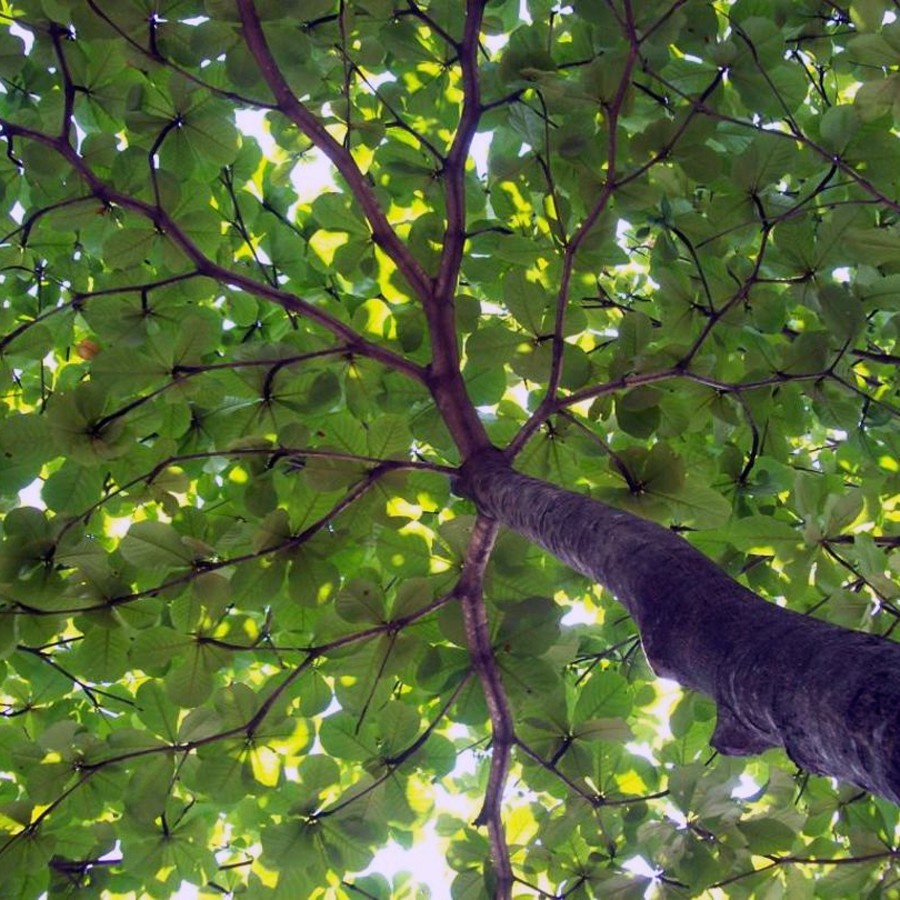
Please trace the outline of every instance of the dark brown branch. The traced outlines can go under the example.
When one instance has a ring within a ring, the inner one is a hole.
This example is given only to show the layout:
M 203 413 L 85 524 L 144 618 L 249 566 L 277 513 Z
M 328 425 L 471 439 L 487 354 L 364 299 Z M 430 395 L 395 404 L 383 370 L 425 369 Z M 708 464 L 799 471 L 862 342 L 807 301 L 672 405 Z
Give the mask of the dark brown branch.
M 603 806 L 623 806 L 635 803 L 647 802 L 654 799 L 659 799 L 668 795 L 668 790 L 659 791 L 645 795 L 629 797 L 610 798 L 604 795 L 588 791 L 560 770 L 557 765 L 558 757 L 548 762 L 527 744 L 517 738 L 516 746 L 528 757 L 542 768 L 552 773 L 557 777 L 571 790 L 595 808 L 599 808 Z
M 248 737 L 258 730 L 283 695 L 316 660 L 330 651 L 406 626 L 426 617 L 453 599 L 454 594 L 447 594 L 421 609 L 387 623 L 347 635 L 318 646 L 307 648 L 305 658 L 292 669 L 286 677 L 272 688 L 266 699 L 248 721 L 225 730 L 189 741 L 170 743 L 160 741 L 157 745 L 118 753 L 104 758 L 80 763 L 78 780 L 65 789 L 55 800 L 43 808 L 30 824 L 13 834 L 0 846 L 0 859 L 17 841 L 34 833 L 47 818 L 70 796 L 91 779 L 97 773 L 109 766 L 161 754 L 186 754 L 198 748 L 236 737 Z M 413 743 L 417 750 L 421 745 L 418 741 Z M 283 677 L 281 672 L 271 680 Z
M 511 896 L 513 876 L 502 820 L 502 799 L 510 764 L 511 749 L 515 740 L 513 719 L 493 650 L 483 595 L 484 572 L 499 529 L 497 523 L 486 517 L 478 516 L 470 541 L 463 570 L 456 592 L 462 607 L 466 637 L 473 668 L 481 683 L 490 717 L 492 730 L 490 771 L 483 806 L 473 824 L 487 826 L 497 881 L 494 896 L 503 900 Z
M 320 122 L 294 95 L 274 60 L 251 0 L 237 0 L 247 43 L 277 100 L 278 106 L 332 162 L 344 178 L 368 220 L 375 240 L 391 258 L 423 304 L 428 322 L 434 357 L 423 380 L 427 385 L 457 446 L 464 457 L 489 445 L 486 433 L 466 393 L 460 370 L 452 302 L 436 303 L 435 290 L 430 278 L 400 239 L 386 218 L 368 181 L 344 147 L 332 137 Z M 470 105 L 470 118 L 458 132 L 454 145 L 463 161 L 477 124 L 478 108 Z M 469 15 L 472 19 L 475 38 L 480 27 L 481 0 L 470 0 Z M 452 265 L 447 263 L 445 283 L 455 289 L 459 261 Z M 464 226 L 460 226 L 458 253 L 461 259 Z M 403 359 L 403 365 L 421 375 L 419 367 Z M 473 69 L 470 78 L 477 92 L 477 80 Z M 455 214 L 464 216 L 464 205 Z
M 478 40 L 486 0 L 467 0 L 464 34 L 459 49 L 459 59 L 462 75 L 464 97 L 463 110 L 444 167 L 443 176 L 445 188 L 446 223 L 439 269 L 434 288 L 434 297 L 437 304 L 452 303 L 462 258 L 466 227 L 465 170 L 471 144 L 481 116 L 480 89 L 477 64 Z
M 465 167 L 471 142 L 481 114 L 476 56 L 484 4 L 484 0 L 468 0 L 464 39 L 458 48 L 465 95 L 463 112 L 444 168 L 445 196 L 447 215 L 443 247 L 436 282 L 424 305 L 433 357 L 428 369 L 428 385 L 437 406 L 463 458 L 491 444 L 473 405 L 467 395 L 465 384 L 461 374 L 454 299 L 466 236 Z
M 851 355 L 867 360 L 887 365 L 900 366 L 900 355 L 882 352 L 876 352 L 868 350 L 855 349 L 850 351 Z
M 900 851 L 893 849 L 888 849 L 884 851 L 853 857 L 836 857 L 838 858 L 787 856 L 779 857 L 767 856 L 772 861 L 767 865 L 746 871 L 713 884 L 709 888 L 720 888 L 777 867 L 791 864 L 802 865 L 836 866 L 855 865 L 896 858 L 900 855 Z
M 444 159 L 443 155 L 427 136 L 418 132 L 404 120 L 402 115 L 380 89 L 373 84 L 364 71 L 352 59 L 343 48 L 340 48 L 343 60 L 350 70 L 371 92 L 391 115 L 393 119 L 388 127 L 395 127 L 410 135 L 429 153 L 437 165 L 443 165 Z
M 285 310 L 302 316 L 342 339 L 352 352 L 377 360 L 421 382 L 425 380 L 424 372 L 419 366 L 400 355 L 363 339 L 353 328 L 311 303 L 291 293 L 257 281 L 248 276 L 231 270 L 210 260 L 187 235 L 167 211 L 159 207 L 118 191 L 108 185 L 93 172 L 76 150 L 64 142 L 34 130 L 0 119 L 0 127 L 6 137 L 19 136 L 34 140 L 53 149 L 65 159 L 99 199 L 131 211 L 147 219 L 182 251 L 195 268 L 195 274 L 209 277 L 221 283 L 237 287 L 282 306 Z
M 392 260 L 420 300 L 424 300 L 431 295 L 431 280 L 418 261 L 410 252 L 388 221 L 369 182 L 359 168 L 351 155 L 326 129 L 310 110 L 297 98 L 285 79 L 270 49 L 252 0 L 236 0 L 247 45 L 276 100 L 278 110 L 292 121 L 335 166 L 348 185 L 372 228 L 373 238 Z
M 187 365 L 175 364 L 169 373 L 171 380 L 149 392 L 137 397 L 92 423 L 92 428 L 99 433 L 111 423 L 124 416 L 167 391 L 182 384 L 187 380 L 201 375 L 209 371 L 224 370 L 232 371 L 237 369 L 266 366 L 270 367 L 262 394 L 262 398 L 267 400 L 271 398 L 270 389 L 272 380 L 284 368 L 315 359 L 348 354 L 348 349 L 342 346 L 330 348 L 278 359 L 244 360 L 232 361 L 202 365 Z
M 189 69 L 180 65 L 172 59 L 163 58 L 156 47 L 145 47 L 120 26 L 102 9 L 98 6 L 96 0 L 85 0 L 98 18 L 106 23 L 119 39 L 154 63 L 161 63 L 187 80 L 214 95 L 230 101 L 242 107 L 274 109 L 273 105 L 257 98 L 249 97 L 202 79 Z
M 870 181 L 856 171 L 851 165 L 818 144 L 802 131 L 787 132 L 765 127 L 767 123 L 763 122 L 757 123 L 726 114 L 707 105 L 702 97 L 696 107 L 696 111 L 716 121 L 725 122 L 745 128 L 751 131 L 763 133 L 799 143 L 809 148 L 824 160 L 835 165 L 839 171 L 883 206 L 900 213 L 900 201 L 895 200 L 880 190 Z
M 300 532 L 287 538 L 273 546 L 227 558 L 205 559 L 196 559 L 189 570 L 176 575 L 154 587 L 106 598 L 103 602 L 93 604 L 46 610 L 33 607 L 17 601 L 12 608 L 0 610 L 0 615 L 25 612 L 35 616 L 48 616 L 105 611 L 130 603 L 145 597 L 157 596 L 166 589 L 190 583 L 201 574 L 218 570 L 286 551 L 304 544 L 328 526 L 343 512 L 370 490 L 378 480 L 391 472 L 404 467 L 405 463 L 381 462 L 370 470 L 337 501 L 328 512 Z
M 446 717 L 448 711 L 460 695 L 468 683 L 472 673 L 468 673 L 458 684 L 426 727 L 413 742 L 392 757 L 381 760 L 385 767 L 385 771 L 358 792 L 337 802 L 333 805 L 316 813 L 316 818 L 321 819 L 333 815 L 374 790 L 392 776 L 401 765 L 416 754 L 426 743 L 442 720 Z
M 326 449 L 303 447 L 272 446 L 267 444 L 259 447 L 247 447 L 205 451 L 170 456 L 158 463 L 150 470 L 110 489 L 105 496 L 73 517 L 60 529 L 59 538 L 79 522 L 84 522 L 98 509 L 110 500 L 136 486 L 144 484 L 149 486 L 162 472 L 171 467 L 192 461 L 216 458 L 268 457 L 267 468 L 274 465 L 281 459 L 290 461 L 307 458 L 331 459 L 358 463 L 368 466 L 376 466 L 387 462 L 394 471 L 409 469 L 434 472 L 452 476 L 458 470 L 441 464 L 408 460 L 390 460 Z
M 615 94 L 606 111 L 607 125 L 607 171 L 603 186 L 593 206 L 565 248 L 560 283 L 557 296 L 552 346 L 551 367 L 546 391 L 540 403 L 510 444 L 511 453 L 516 454 L 552 413 L 556 405 L 559 387 L 563 372 L 565 347 L 564 334 L 565 317 L 570 298 L 570 285 L 578 252 L 611 200 L 616 185 L 618 145 L 618 120 L 631 83 L 633 70 L 638 58 L 638 43 L 631 14 L 631 7 L 626 5 L 627 23 L 622 23 L 629 37 L 629 52 Z

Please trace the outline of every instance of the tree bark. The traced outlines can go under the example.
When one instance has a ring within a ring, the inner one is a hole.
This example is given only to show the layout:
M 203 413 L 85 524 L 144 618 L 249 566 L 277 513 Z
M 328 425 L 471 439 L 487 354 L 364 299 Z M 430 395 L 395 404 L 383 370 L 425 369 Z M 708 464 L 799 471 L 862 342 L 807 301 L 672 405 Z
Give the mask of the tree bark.
M 513 471 L 500 451 L 492 450 L 473 456 L 463 465 L 455 490 L 475 502 L 480 512 L 515 530 L 611 591 L 635 620 L 647 658 L 656 673 L 711 696 L 717 705 L 717 724 L 710 743 L 723 755 L 748 755 L 781 745 L 795 763 L 811 772 L 844 779 L 900 803 L 900 644 L 891 640 L 838 627 L 769 603 L 732 579 L 680 536 L 653 522 Z

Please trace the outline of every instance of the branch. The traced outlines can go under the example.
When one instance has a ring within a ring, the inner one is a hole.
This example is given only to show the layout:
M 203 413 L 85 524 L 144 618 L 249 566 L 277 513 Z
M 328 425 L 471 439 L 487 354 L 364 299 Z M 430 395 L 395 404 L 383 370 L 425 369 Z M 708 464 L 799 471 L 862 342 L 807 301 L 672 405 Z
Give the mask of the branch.
M 900 201 L 895 200 L 880 190 L 870 181 L 861 175 L 849 164 L 840 157 L 822 147 L 800 130 L 787 132 L 769 127 L 769 123 L 763 122 L 757 123 L 723 113 L 705 104 L 705 95 L 695 104 L 693 112 L 701 113 L 712 120 L 733 124 L 752 131 L 771 135 L 804 145 L 813 151 L 825 161 L 833 165 L 850 180 L 867 193 L 879 203 L 895 212 L 900 212 Z
M 305 648 L 306 656 L 283 680 L 275 686 L 254 714 L 245 722 L 222 731 L 192 740 L 173 743 L 159 743 L 153 746 L 126 751 L 98 760 L 81 760 L 78 767 L 79 778 L 43 809 L 29 824 L 13 834 L 0 846 L 0 857 L 24 837 L 35 833 L 41 823 L 71 795 L 107 766 L 161 754 L 187 754 L 202 746 L 237 737 L 252 738 L 287 689 L 319 658 L 331 650 L 363 641 L 383 633 L 391 633 L 428 616 L 452 600 L 454 594 L 446 594 L 421 609 L 407 615 L 362 631 L 343 636 L 321 645 Z M 405 751 L 401 762 L 421 747 L 466 683 L 464 678 L 448 702 L 442 708 L 437 720 Z M 32 648 L 21 648 L 30 652 L 40 652 Z
M 266 468 L 270 468 L 282 459 L 292 461 L 308 458 L 315 458 L 337 460 L 372 466 L 387 464 L 391 466 L 393 471 L 408 470 L 429 471 L 453 477 L 457 469 L 435 463 L 409 460 L 392 460 L 327 449 L 300 447 L 274 446 L 266 444 L 264 446 L 218 449 L 171 455 L 155 465 L 152 469 L 112 488 L 105 496 L 70 519 L 59 531 L 57 540 L 61 539 L 69 529 L 81 522 L 86 522 L 93 513 L 110 500 L 142 483 L 149 487 L 158 476 L 168 468 L 188 462 L 218 458 L 233 458 L 267 456 Z
M 461 374 L 452 302 L 440 303 L 431 279 L 390 225 L 369 183 L 350 154 L 326 129 L 307 107 L 296 98 L 273 57 L 251 0 L 237 0 L 247 44 L 276 99 L 278 107 L 333 163 L 345 180 L 368 220 L 376 243 L 387 253 L 424 305 L 434 355 L 424 379 L 463 458 L 491 445 L 474 407 L 468 397 Z M 450 154 L 464 161 L 479 115 L 477 76 L 474 57 L 484 0 L 469 0 L 466 34 L 474 45 L 464 66 L 464 77 L 470 97 Z M 452 293 L 455 288 L 464 237 L 461 228 L 458 241 L 442 261 L 443 291 Z M 455 212 L 448 214 L 448 230 L 452 221 L 465 216 L 462 189 L 452 196 Z M 402 364 L 421 381 L 422 369 L 404 359 Z
M 504 900 L 511 896 L 513 876 L 501 815 L 503 793 L 509 771 L 511 750 L 515 740 L 513 719 L 493 651 L 483 594 L 484 572 L 499 530 L 498 523 L 484 516 L 478 516 L 473 530 L 457 590 L 463 613 L 466 637 L 473 668 L 480 680 L 489 712 L 492 730 L 491 766 L 483 806 L 473 824 L 487 825 L 497 880 L 494 897 Z
M 354 75 L 370 90 L 372 94 L 394 118 L 386 127 L 396 127 L 414 138 L 430 154 L 437 165 L 444 165 L 444 156 L 426 135 L 418 132 L 403 119 L 402 113 L 395 109 L 390 100 L 385 96 L 383 91 L 374 85 L 365 72 L 347 53 L 343 48 L 339 48 L 345 64 Z
M 108 14 L 98 7 L 96 0 L 86 0 L 89 6 L 96 16 L 105 22 L 116 34 L 121 40 L 153 62 L 167 67 L 192 83 L 208 91 L 214 95 L 230 101 L 240 106 L 267 109 L 273 109 L 272 104 L 255 98 L 249 97 L 202 79 L 188 69 L 161 55 L 156 47 L 152 48 L 145 47 L 132 37 L 127 30 L 120 27 Z
M 509 445 L 513 455 L 519 451 L 552 412 L 556 405 L 558 391 L 563 371 L 565 346 L 564 335 L 565 316 L 570 297 L 570 286 L 577 255 L 581 247 L 607 206 L 615 191 L 617 175 L 616 165 L 618 148 L 618 120 L 631 83 L 633 70 L 639 55 L 638 40 L 635 32 L 631 8 L 627 4 L 626 13 L 628 20 L 622 27 L 627 31 L 629 40 L 629 54 L 624 65 L 616 92 L 606 111 L 608 127 L 607 144 L 607 170 L 604 184 L 593 206 L 565 249 L 559 290 L 557 296 L 552 348 L 552 360 L 546 392 L 537 408 Z
M 321 819 L 334 815 L 354 802 L 374 790 L 391 777 L 400 766 L 415 755 L 424 745 L 447 714 L 452 705 L 459 697 L 469 681 L 472 673 L 468 673 L 460 681 L 443 704 L 437 714 L 411 744 L 389 758 L 385 758 L 380 761 L 385 767 L 385 771 L 357 793 L 345 799 L 338 801 L 333 805 L 316 813 L 315 818 Z
M 770 863 L 759 868 L 752 869 L 710 885 L 710 889 L 723 887 L 746 878 L 777 867 L 790 864 L 805 865 L 831 865 L 836 866 L 862 864 L 885 859 L 897 858 L 900 852 L 892 847 L 884 851 L 877 852 L 856 857 L 829 858 L 825 857 L 773 856 L 766 856 Z
M 465 165 L 472 139 L 481 114 L 476 54 L 485 0 L 468 0 L 464 36 L 459 48 L 459 58 L 462 69 L 465 97 L 463 112 L 444 169 L 447 218 L 438 276 L 424 306 L 433 356 L 428 368 L 428 386 L 444 421 L 463 458 L 491 445 L 488 436 L 468 395 L 461 371 L 454 305 L 454 299 L 465 241 Z
M 517 738 L 516 746 L 527 756 L 542 768 L 558 777 L 566 786 L 596 809 L 605 806 L 624 806 L 629 804 L 647 802 L 669 796 L 670 790 L 664 790 L 644 795 L 611 799 L 600 793 L 586 790 L 560 770 L 557 765 L 558 759 L 547 761 L 527 744 Z
M 349 354 L 349 349 L 343 345 L 277 359 L 237 360 L 206 364 L 188 365 L 174 364 L 168 374 L 171 380 L 147 393 L 139 396 L 93 422 L 92 426 L 98 433 L 114 421 L 124 416 L 172 388 L 183 384 L 183 382 L 211 371 L 220 370 L 232 371 L 242 368 L 269 366 L 270 370 L 265 377 L 265 385 L 261 399 L 265 401 L 270 398 L 270 392 L 274 378 L 283 368 L 316 359 Z
M 37 131 L 0 119 L 0 128 L 7 139 L 18 136 L 33 140 L 51 148 L 64 158 L 87 184 L 94 195 L 107 204 L 120 206 L 149 220 L 185 254 L 196 270 L 195 274 L 209 277 L 223 284 L 234 286 L 275 303 L 288 311 L 302 316 L 342 339 L 352 352 L 377 360 L 419 382 L 425 382 L 424 369 L 404 357 L 363 338 L 350 326 L 311 303 L 287 291 L 261 283 L 246 275 L 234 271 L 214 262 L 207 257 L 167 211 L 160 207 L 114 189 L 97 176 L 75 149 L 64 142 Z
M 432 294 L 431 279 L 400 239 L 388 220 L 369 182 L 359 168 L 352 156 L 326 129 L 316 117 L 296 96 L 285 79 L 271 51 L 252 0 L 236 0 L 247 47 L 255 59 L 265 80 L 276 99 L 277 109 L 296 125 L 301 132 L 330 160 L 347 183 L 369 222 L 375 243 L 384 249 L 421 301 L 426 301 Z
M 482 113 L 477 63 L 480 30 L 486 0 L 467 0 L 464 33 L 458 48 L 459 62 L 462 73 L 464 98 L 462 114 L 445 163 L 443 174 L 445 183 L 446 225 L 440 262 L 433 295 L 437 304 L 452 304 L 461 263 L 466 234 L 465 170 L 471 144 Z
M 104 602 L 67 608 L 44 609 L 30 606 L 25 603 L 14 601 L 9 608 L 0 609 L 0 615 L 25 612 L 37 616 L 49 616 L 106 611 L 128 604 L 145 597 L 155 597 L 169 588 L 189 583 L 200 575 L 286 551 L 302 545 L 328 526 L 343 512 L 370 490 L 378 480 L 391 472 L 404 467 L 406 463 L 381 462 L 372 469 L 322 516 L 302 531 L 283 540 L 278 544 L 228 558 L 209 559 L 195 558 L 189 570 L 173 577 L 154 587 L 106 598 Z
M 640 385 L 657 383 L 680 377 L 686 377 L 687 373 L 679 372 L 675 367 L 655 372 L 624 375 L 612 381 L 588 387 L 561 398 L 557 397 L 552 403 L 543 400 L 540 406 L 507 446 L 506 452 L 511 460 L 518 455 L 541 424 L 556 412 L 584 401 Z

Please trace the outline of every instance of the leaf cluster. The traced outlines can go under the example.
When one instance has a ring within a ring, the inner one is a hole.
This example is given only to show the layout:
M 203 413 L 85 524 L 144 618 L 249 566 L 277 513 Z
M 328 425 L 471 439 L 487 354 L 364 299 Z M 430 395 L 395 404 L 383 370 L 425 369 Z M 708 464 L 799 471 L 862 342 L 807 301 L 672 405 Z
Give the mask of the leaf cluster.
M 185 883 L 222 895 L 414 897 L 409 874 L 384 875 L 381 847 L 414 847 L 428 828 L 445 846 L 452 897 L 694 896 L 715 888 L 729 896 L 886 896 L 897 889 L 898 810 L 802 772 L 775 750 L 756 760 L 711 760 L 712 705 L 656 683 L 640 656 L 634 627 L 612 600 L 512 534 L 493 535 L 451 491 L 448 477 L 479 435 L 514 454 L 521 469 L 671 525 L 763 596 L 849 627 L 889 635 L 900 616 L 897 545 L 900 240 L 897 216 L 900 23 L 888 2 L 647 0 L 518 1 L 256 0 L 17 0 L 0 4 L 0 378 L 0 844 L 1 898 L 114 894 L 169 898 Z M 309 191 L 315 162 L 329 166 L 329 185 Z

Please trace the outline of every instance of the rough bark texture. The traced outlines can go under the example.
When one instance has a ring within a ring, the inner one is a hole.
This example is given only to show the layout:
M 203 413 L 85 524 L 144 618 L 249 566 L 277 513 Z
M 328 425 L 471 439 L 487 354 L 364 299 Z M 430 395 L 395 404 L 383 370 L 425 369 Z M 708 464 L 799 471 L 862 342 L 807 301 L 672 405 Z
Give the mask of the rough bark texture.
M 900 643 L 846 629 L 775 606 L 734 581 L 705 556 L 670 530 L 596 501 L 513 471 L 499 451 L 486 451 L 466 461 L 456 491 L 474 501 L 479 510 L 534 541 L 577 570 L 608 588 L 626 608 L 638 626 L 647 658 L 656 673 L 713 697 L 719 713 L 711 745 L 724 754 L 745 755 L 782 745 L 795 763 L 814 773 L 839 777 L 900 803 Z

